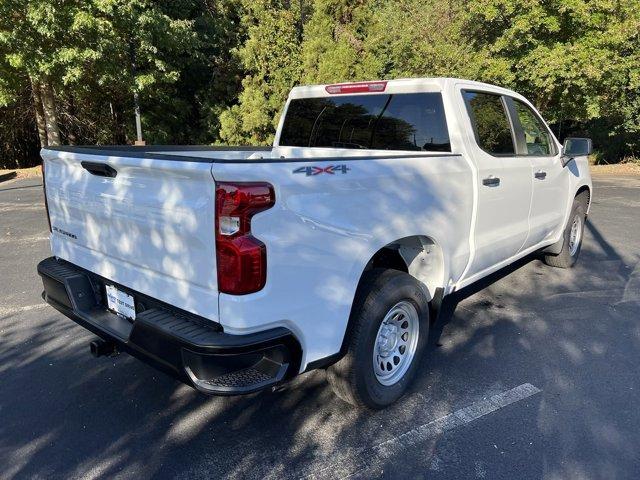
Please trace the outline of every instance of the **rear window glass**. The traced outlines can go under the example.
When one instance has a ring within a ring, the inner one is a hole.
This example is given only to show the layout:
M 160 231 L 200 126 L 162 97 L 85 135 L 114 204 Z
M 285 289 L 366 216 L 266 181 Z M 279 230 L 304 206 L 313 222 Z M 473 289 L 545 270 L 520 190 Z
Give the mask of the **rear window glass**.
M 408 150 L 423 151 L 451 151 L 450 143 L 442 100 L 441 93 L 416 93 L 412 94 L 370 95 L 343 95 L 331 97 L 295 99 L 290 102 L 282 130 L 279 144 L 283 146 L 347 148 L 358 149 Z

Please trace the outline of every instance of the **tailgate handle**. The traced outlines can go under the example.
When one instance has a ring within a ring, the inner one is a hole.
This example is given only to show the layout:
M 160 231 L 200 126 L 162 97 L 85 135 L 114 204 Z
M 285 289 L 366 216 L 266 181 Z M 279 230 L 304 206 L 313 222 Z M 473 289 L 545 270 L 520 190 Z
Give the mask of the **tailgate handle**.
M 106 164 L 102 163 L 94 162 L 82 161 L 80 165 L 90 173 L 97 176 L 108 177 L 115 178 L 118 172 L 112 167 Z

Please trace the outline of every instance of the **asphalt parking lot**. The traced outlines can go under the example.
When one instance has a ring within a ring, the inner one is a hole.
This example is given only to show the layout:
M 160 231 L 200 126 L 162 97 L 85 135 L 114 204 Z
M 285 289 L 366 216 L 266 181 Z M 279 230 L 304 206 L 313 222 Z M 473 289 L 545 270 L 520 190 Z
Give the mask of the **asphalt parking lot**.
M 207 398 L 127 356 L 93 359 L 87 346 L 93 336 L 41 302 L 36 263 L 50 254 L 39 178 L 0 183 L 0 478 L 278 478 L 324 478 L 637 479 L 640 463 L 640 177 L 596 177 L 593 204 L 580 260 L 573 270 L 552 269 L 532 257 L 462 293 L 447 306 L 440 322 L 432 331 L 431 350 L 410 393 L 397 404 L 381 412 L 357 411 L 332 395 L 321 371 L 305 375 L 278 391 L 231 398 Z

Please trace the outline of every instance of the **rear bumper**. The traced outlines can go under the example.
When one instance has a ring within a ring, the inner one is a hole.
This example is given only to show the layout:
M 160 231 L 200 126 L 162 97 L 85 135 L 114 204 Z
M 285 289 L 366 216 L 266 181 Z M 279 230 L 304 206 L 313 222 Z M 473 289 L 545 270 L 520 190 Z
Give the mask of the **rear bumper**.
M 231 335 L 224 333 L 219 325 L 184 312 L 133 291 L 62 260 L 51 257 L 39 262 L 38 271 L 44 283 L 43 297 L 46 302 L 77 323 L 102 338 L 114 342 L 118 349 L 134 356 L 207 394 L 228 395 L 249 393 L 278 384 L 297 374 L 299 370 L 301 355 L 300 345 L 290 331 L 281 327 L 247 335 Z M 136 320 L 132 322 L 106 309 L 105 284 L 113 285 L 134 296 L 136 307 Z

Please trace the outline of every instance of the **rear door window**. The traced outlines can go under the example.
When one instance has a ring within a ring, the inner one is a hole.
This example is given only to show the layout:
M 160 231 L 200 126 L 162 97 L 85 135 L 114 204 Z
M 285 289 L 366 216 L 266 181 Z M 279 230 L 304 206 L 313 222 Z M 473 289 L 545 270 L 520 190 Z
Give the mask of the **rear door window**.
M 332 97 L 294 99 L 290 102 L 283 125 L 279 145 L 285 146 L 424 151 L 451 151 L 450 143 L 441 93 L 414 93 L 416 94 L 364 95 L 343 95 Z
M 503 101 L 501 95 L 481 92 L 464 91 L 463 94 L 474 128 L 478 145 L 487 152 L 494 155 L 515 155 L 514 138 L 508 115 Z

